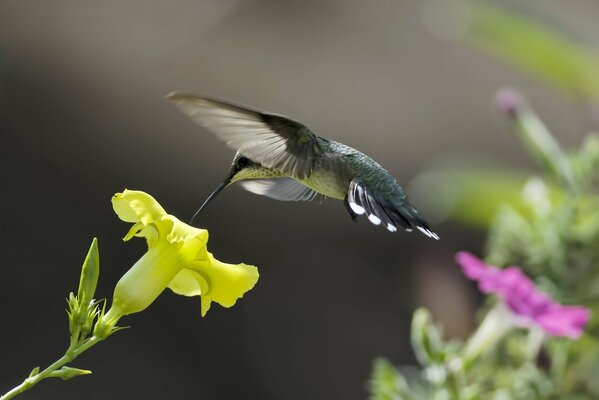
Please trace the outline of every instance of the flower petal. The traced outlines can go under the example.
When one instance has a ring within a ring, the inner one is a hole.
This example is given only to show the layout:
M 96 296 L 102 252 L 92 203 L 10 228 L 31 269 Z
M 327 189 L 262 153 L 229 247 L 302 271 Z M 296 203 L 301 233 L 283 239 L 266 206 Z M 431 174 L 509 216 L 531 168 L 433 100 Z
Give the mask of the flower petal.
M 461 265 L 463 273 L 467 277 L 473 280 L 478 280 L 488 275 L 488 268 L 481 260 L 470 253 L 466 252 L 458 252 L 455 257 L 457 263 Z
M 202 295 L 202 316 L 204 316 L 208 310 L 212 301 L 219 303 L 222 307 L 232 307 L 236 302 L 240 298 L 248 291 L 252 289 L 258 280 L 259 276 L 258 269 L 254 266 L 243 264 L 232 264 L 224 263 L 214 258 L 212 254 L 208 253 L 212 266 L 211 272 L 208 276 L 209 290 L 206 294 Z
M 538 290 L 531 279 L 527 276 L 517 267 L 511 267 L 500 269 L 487 265 L 481 260 L 467 252 L 461 252 L 456 255 L 456 261 L 460 264 L 465 275 L 469 278 L 477 281 L 480 289 L 483 293 L 493 293 L 500 297 L 512 312 L 517 316 L 519 321 L 524 324 L 537 323 L 547 334 L 555 336 L 566 336 L 572 339 L 578 338 L 582 333 L 584 327 L 590 318 L 590 310 L 581 306 L 565 306 L 555 301 L 548 295 Z
M 209 235 L 207 230 L 194 227 L 184 223 L 177 218 L 171 215 L 166 215 L 161 218 L 160 224 L 168 225 L 168 229 L 165 232 L 167 241 L 172 244 L 180 243 L 195 239 L 200 240 L 205 246 L 208 240 Z M 200 259 L 206 259 L 206 255 L 202 255 Z
M 168 287 L 178 294 L 189 296 L 201 295 L 201 315 L 205 316 L 209 309 L 213 301 L 218 303 L 224 307 L 231 307 L 240 298 L 255 285 L 259 277 L 258 271 L 256 267 L 244 264 L 229 264 L 221 262 L 213 257 L 212 253 L 208 253 L 209 262 L 197 262 L 193 270 L 187 269 L 182 271 L 170 282 Z
M 535 318 L 536 322 L 549 334 L 555 336 L 565 336 L 571 339 L 577 339 L 582 335 L 584 328 L 591 316 L 590 310 L 581 306 L 566 306 L 559 305 Z
M 112 198 L 113 209 L 122 221 L 133 223 L 140 222 L 146 225 L 160 219 L 166 212 L 154 198 L 145 192 L 125 189 L 122 193 L 116 193 Z
M 177 294 L 187 296 L 198 296 L 209 291 L 208 283 L 202 275 L 196 271 L 188 269 L 182 269 L 171 281 L 168 286 L 171 290 Z

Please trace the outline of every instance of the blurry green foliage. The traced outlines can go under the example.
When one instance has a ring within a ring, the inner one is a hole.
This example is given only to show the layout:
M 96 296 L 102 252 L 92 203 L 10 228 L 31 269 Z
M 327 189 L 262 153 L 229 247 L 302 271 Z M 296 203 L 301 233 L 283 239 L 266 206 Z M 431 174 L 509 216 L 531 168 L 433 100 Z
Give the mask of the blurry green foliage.
M 423 173 L 415 179 L 411 186 L 410 191 L 417 199 L 417 204 L 422 204 L 424 209 L 429 210 L 433 220 L 441 221 L 447 219 L 451 219 L 480 228 L 488 228 L 493 221 L 496 213 L 503 204 L 510 204 L 522 214 L 529 214 L 530 210 L 521 197 L 521 192 L 526 183 L 528 178 L 524 172 L 515 170 L 497 167 L 460 167 L 452 165 Z M 564 193 L 554 187 L 550 187 L 550 196 L 556 199 Z
M 411 394 L 411 390 L 403 376 L 397 371 L 393 365 L 383 358 L 379 358 L 374 361 L 373 365 L 373 369 L 370 389 L 372 393 L 371 400 L 391 400 L 399 398 L 412 399 L 417 398 Z
M 563 151 L 551 134 L 522 99 L 513 94 L 504 110 L 510 119 L 515 134 L 540 167 L 540 176 L 526 177 L 510 172 L 478 170 L 444 170 L 430 173 L 416 187 L 426 187 L 429 197 L 436 201 L 450 199 L 447 215 L 451 218 L 483 226 L 490 222 L 486 261 L 498 266 L 518 265 L 535 280 L 538 287 L 562 303 L 583 305 L 591 309 L 594 316 L 599 314 L 599 137 L 591 133 L 580 149 L 570 153 Z M 507 330 L 481 352 L 468 351 L 476 334 L 484 331 L 482 322 L 465 344 L 445 341 L 427 310 L 421 309 L 414 313 L 412 324 L 412 345 L 421 367 L 418 373 L 407 373 L 405 369 L 397 369 L 381 358 L 376 361 L 369 387 L 372 399 L 494 399 L 536 400 L 545 399 L 578 400 L 599 398 L 599 323 L 592 317 L 582 338 L 576 341 L 553 337 L 543 337 L 539 330 Z M 492 311 L 487 313 L 484 321 L 488 321 Z
M 513 132 L 539 166 L 539 176 L 528 176 L 511 170 L 482 168 L 445 168 L 423 174 L 416 181 L 414 187 L 417 197 L 429 199 L 428 209 L 438 210 L 438 216 L 489 229 L 486 262 L 501 267 L 517 264 L 533 279 L 538 287 L 562 303 L 583 305 L 591 309 L 593 316 L 599 315 L 599 135 L 590 133 L 579 150 L 564 152 L 547 128 L 522 99 L 515 92 L 501 91 L 497 99 L 498 106 L 509 119 Z M 412 323 L 412 344 L 421 368 L 418 372 L 405 368 L 396 368 L 383 359 L 376 360 L 369 387 L 372 399 L 450 399 L 537 400 L 543 399 L 578 400 L 599 398 L 599 326 L 596 317 L 592 317 L 582 337 L 577 341 L 545 336 L 536 328 L 502 330 L 506 325 L 499 319 L 491 319 L 497 309 L 490 297 L 481 314 L 486 316 L 465 344 L 445 341 L 427 310 L 416 310 Z M 463 36 L 471 43 L 544 80 L 564 93 L 599 101 L 599 57 L 588 48 L 557 31 L 530 18 L 488 1 L 468 1 Z M 490 346 L 476 347 L 477 338 L 490 337 L 484 333 L 496 334 Z M 488 321 L 499 321 L 499 325 L 491 325 Z
M 599 57 L 591 48 L 571 39 L 561 32 L 520 13 L 487 1 L 472 1 L 467 3 L 468 9 L 465 31 L 466 39 L 476 46 L 544 80 L 567 95 L 583 96 L 599 100 Z

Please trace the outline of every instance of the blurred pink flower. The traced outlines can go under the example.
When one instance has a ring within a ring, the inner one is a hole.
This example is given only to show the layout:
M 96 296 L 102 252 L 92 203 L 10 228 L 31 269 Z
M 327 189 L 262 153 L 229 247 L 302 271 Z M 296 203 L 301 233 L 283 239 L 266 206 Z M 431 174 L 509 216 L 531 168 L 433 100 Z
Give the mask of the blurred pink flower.
M 572 339 L 576 339 L 580 337 L 586 324 L 590 318 L 591 314 L 588 308 L 581 306 L 565 306 L 555 301 L 546 294 L 538 291 L 531 280 L 517 267 L 510 267 L 502 269 L 487 265 L 482 260 L 467 252 L 458 252 L 455 260 L 461 265 L 464 275 L 470 279 L 478 282 L 479 289 L 484 293 L 493 293 L 500 297 L 506 305 L 515 315 L 520 323 L 528 326 L 531 322 L 538 325 L 548 334 L 554 336 L 565 336 Z

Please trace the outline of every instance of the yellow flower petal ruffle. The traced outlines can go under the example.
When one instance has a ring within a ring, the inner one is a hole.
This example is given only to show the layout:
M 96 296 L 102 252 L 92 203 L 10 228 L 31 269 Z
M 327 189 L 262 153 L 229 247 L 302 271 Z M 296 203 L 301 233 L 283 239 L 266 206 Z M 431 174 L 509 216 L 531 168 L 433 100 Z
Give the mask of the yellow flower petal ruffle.
M 212 301 L 219 303 L 222 307 L 232 307 L 236 302 L 240 298 L 248 291 L 252 289 L 258 280 L 259 276 L 258 269 L 254 266 L 243 264 L 232 264 L 224 263 L 214 258 L 212 254 L 208 252 L 209 262 L 197 263 L 196 268 L 192 269 L 182 269 L 167 286 L 177 294 L 188 296 L 201 295 L 201 313 L 204 317 L 210 308 Z
M 168 214 L 153 197 L 145 192 L 125 189 L 122 193 L 116 193 L 112 199 L 113 209 L 120 219 L 126 222 L 136 223 L 141 222 L 145 225 L 160 219 L 164 215 Z

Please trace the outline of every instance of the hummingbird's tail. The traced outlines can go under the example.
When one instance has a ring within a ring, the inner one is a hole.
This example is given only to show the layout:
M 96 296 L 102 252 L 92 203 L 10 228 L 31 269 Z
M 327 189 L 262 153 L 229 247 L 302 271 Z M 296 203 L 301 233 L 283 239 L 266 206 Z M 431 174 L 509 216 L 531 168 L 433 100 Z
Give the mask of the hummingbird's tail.
M 405 199 L 400 206 L 395 207 L 392 211 L 392 214 L 395 214 L 393 220 L 397 223 L 399 221 L 403 222 L 402 226 L 407 229 L 411 230 L 415 228 L 425 235 L 435 240 L 439 240 L 439 236 L 434 232 L 413 205 L 406 199 Z
M 428 237 L 438 240 L 439 236 L 431 230 L 429 226 L 416 209 L 405 196 L 403 191 L 397 193 L 396 197 L 390 199 L 382 197 L 359 181 L 354 179 L 350 184 L 348 195 L 346 199 L 346 206 L 352 217 L 359 215 L 366 215 L 371 223 L 378 225 L 383 225 L 388 231 L 393 232 L 397 231 L 397 227 L 401 227 L 408 231 L 412 231 L 415 228 Z

